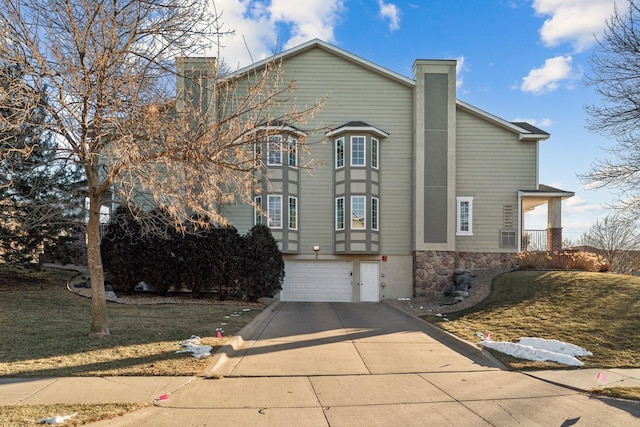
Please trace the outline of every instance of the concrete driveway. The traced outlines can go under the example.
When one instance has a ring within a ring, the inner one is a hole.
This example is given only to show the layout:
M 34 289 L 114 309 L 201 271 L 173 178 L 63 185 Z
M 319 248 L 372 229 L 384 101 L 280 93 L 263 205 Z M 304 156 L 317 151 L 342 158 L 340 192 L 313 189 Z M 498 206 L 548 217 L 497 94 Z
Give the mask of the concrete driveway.
M 267 319 L 260 319 L 253 332 L 244 338 L 243 342 L 234 349 L 228 348 L 226 354 L 212 367 L 209 373 L 232 377 L 316 376 L 325 375 L 373 375 L 430 372 L 458 372 L 481 371 L 499 368 L 479 352 L 450 341 L 457 351 L 453 350 L 425 332 L 425 323 L 412 317 L 404 315 L 386 304 L 309 303 L 281 303 L 274 307 Z
M 541 426 L 639 426 L 640 420 L 628 410 L 623 410 L 574 390 L 554 385 L 520 373 L 501 370 L 474 346 L 468 346 L 449 339 L 426 324 L 385 304 L 307 303 L 278 303 L 261 314 L 233 340 L 234 344 L 215 356 L 206 373 L 223 379 L 195 379 L 171 394 L 168 399 L 157 402 L 155 407 L 97 425 L 140 426 L 208 425 L 245 426 L 267 425 L 272 426 L 486 426 L 536 425 Z

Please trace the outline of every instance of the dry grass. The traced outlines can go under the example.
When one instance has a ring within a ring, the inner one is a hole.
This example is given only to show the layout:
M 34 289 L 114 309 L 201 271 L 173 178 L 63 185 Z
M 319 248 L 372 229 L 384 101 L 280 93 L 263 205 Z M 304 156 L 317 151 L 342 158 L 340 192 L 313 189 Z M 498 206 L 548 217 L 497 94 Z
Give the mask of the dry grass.
M 516 271 L 498 276 L 494 279 L 489 297 L 474 307 L 454 313 L 446 314 L 449 321 L 433 316 L 422 316 L 448 331 L 471 342 L 480 342 L 475 333 L 490 334 L 497 341 L 515 341 L 520 337 L 536 337 L 560 340 L 578 345 L 592 352 L 593 356 L 580 358 L 586 368 L 640 368 L 640 278 L 616 274 L 566 271 Z M 492 350 L 492 354 L 513 370 L 567 369 L 567 366 L 551 362 L 538 362 L 522 360 Z M 604 389 L 597 392 L 617 397 L 639 399 L 640 388 L 622 388 L 623 392 L 613 389 Z
M 76 426 L 113 418 L 149 405 L 137 403 L 116 403 L 112 404 L 92 404 L 94 405 L 82 404 L 32 405 L 21 405 L 9 407 L 0 411 L 0 426 L 22 427 L 42 425 L 41 420 L 58 415 L 62 416 L 74 414 L 76 415 L 64 422 L 64 426 Z
M 480 341 L 474 333 L 491 334 L 496 341 L 514 341 L 521 337 L 536 337 L 560 340 L 578 345 L 592 352 L 594 356 L 581 358 L 585 368 L 640 368 L 639 350 L 640 340 L 640 278 L 630 276 L 601 273 L 554 271 L 550 272 L 530 271 L 517 271 L 498 276 L 494 279 L 490 296 L 479 304 L 469 309 L 447 315 L 449 322 L 425 315 L 425 319 L 436 322 L 444 329 L 472 342 Z M 567 367 L 552 362 L 546 363 L 524 361 L 495 353 L 511 369 L 550 369 Z
M 613 387 L 609 388 L 602 388 L 590 390 L 590 393 L 611 397 L 628 399 L 631 400 L 636 400 L 640 401 L 640 387 Z
M 262 310 L 263 305 L 240 303 L 171 304 L 137 305 L 108 304 L 108 313 L 111 335 L 101 338 L 90 336 L 90 300 L 68 292 L 65 285 L 71 273 L 57 270 L 44 273 L 1 268 L 0 273 L 0 326 L 0 376 L 23 377 L 164 375 L 198 375 L 204 368 L 207 361 L 191 357 L 189 353 L 176 354 L 178 343 L 194 335 L 201 336 L 203 344 L 214 346 L 214 351 Z M 224 328 L 224 339 L 215 338 L 217 328 Z
M 205 368 L 208 361 L 191 357 L 190 353 L 175 354 L 181 347 L 177 344 L 195 335 L 202 337 L 202 343 L 213 346 L 214 351 L 262 311 L 263 304 L 227 303 L 188 300 L 180 304 L 126 305 L 109 303 L 108 308 L 111 335 L 101 338 L 90 335 L 90 300 L 69 292 L 65 285 L 73 273 L 53 270 L 42 272 L 0 266 L 0 366 L 0 377 L 127 376 L 196 376 Z M 109 405 L 19 405 L 3 406 L 0 410 L 0 426 L 38 425 L 38 419 L 77 412 L 77 416 L 67 421 L 64 425 L 78 425 L 101 419 L 112 418 L 145 405 L 113 404 Z M 224 330 L 224 339 L 215 338 L 217 327 Z

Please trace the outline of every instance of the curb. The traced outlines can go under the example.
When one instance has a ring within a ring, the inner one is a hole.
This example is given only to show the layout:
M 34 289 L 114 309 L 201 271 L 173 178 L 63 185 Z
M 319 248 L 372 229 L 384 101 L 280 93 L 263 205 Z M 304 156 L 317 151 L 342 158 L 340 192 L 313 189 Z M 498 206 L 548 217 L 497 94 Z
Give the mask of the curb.
M 242 328 L 237 334 L 232 336 L 229 341 L 215 352 L 211 361 L 199 376 L 208 379 L 224 377 L 229 376 L 240 362 L 243 356 L 250 350 L 252 346 L 244 347 L 245 342 L 257 339 L 280 309 L 282 302 L 277 298 L 249 323 Z
M 509 368 L 500 361 L 488 351 L 470 342 L 456 336 L 438 327 L 433 324 L 402 309 L 386 302 L 383 299 L 382 303 L 412 319 L 417 324 L 428 332 L 432 336 L 445 345 L 460 353 L 470 353 L 475 356 L 483 358 L 500 370 L 509 371 Z

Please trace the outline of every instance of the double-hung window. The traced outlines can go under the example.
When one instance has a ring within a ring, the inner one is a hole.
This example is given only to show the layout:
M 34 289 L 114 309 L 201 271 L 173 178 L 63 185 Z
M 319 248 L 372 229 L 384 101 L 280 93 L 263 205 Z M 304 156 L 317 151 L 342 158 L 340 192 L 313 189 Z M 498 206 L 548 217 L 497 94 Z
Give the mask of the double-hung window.
M 258 196 L 254 197 L 254 225 L 258 225 L 263 223 L 262 218 L 261 207 L 262 209 L 261 203 L 262 205 L 262 198 L 261 196 Z
M 364 136 L 351 136 L 351 166 L 365 166 L 365 140 L 366 140 Z
M 336 226 L 336 230 L 345 230 L 345 197 L 337 197 L 336 200 L 336 208 L 335 212 L 336 216 L 335 221 Z
M 282 228 L 282 195 L 267 195 L 267 224 L 269 228 Z
M 295 138 L 289 137 L 287 144 L 288 160 L 288 165 L 293 167 L 297 167 L 298 165 L 298 160 L 297 141 Z
M 298 201 L 297 197 L 289 196 L 288 201 L 288 225 L 289 229 L 297 230 L 298 226 L 297 205 L 297 201 Z
M 365 229 L 366 223 L 366 196 L 351 196 L 351 229 Z
M 371 197 L 371 229 L 375 231 L 379 231 L 379 199 L 375 197 Z
M 379 155 L 379 142 L 377 139 L 373 138 L 371 140 L 371 165 L 374 169 L 378 169 Z
M 473 197 L 456 197 L 457 205 L 457 222 L 456 235 L 467 236 L 473 235 L 473 231 L 472 227 L 473 221 Z
M 267 165 L 273 166 L 274 165 L 282 165 L 282 137 L 278 135 L 268 136 L 267 145 Z
M 256 167 L 260 166 L 263 160 L 262 159 L 262 142 L 256 142 L 254 145 L 254 166 Z
M 342 138 L 336 139 L 335 142 L 335 165 L 336 169 L 344 167 L 345 151 L 345 139 L 343 136 Z

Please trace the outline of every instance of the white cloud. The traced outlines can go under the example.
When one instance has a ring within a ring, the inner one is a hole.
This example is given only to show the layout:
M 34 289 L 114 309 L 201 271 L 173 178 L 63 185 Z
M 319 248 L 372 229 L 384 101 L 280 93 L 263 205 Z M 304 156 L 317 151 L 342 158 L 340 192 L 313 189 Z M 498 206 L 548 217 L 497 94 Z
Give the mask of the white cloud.
M 604 211 L 604 207 L 600 204 L 589 203 L 584 199 L 577 195 L 566 200 L 564 209 L 567 214 L 575 214 L 594 213 L 598 213 Z
M 222 14 L 221 22 L 225 24 L 223 30 L 234 30 L 234 34 L 221 38 L 223 47 L 220 56 L 232 69 L 248 65 L 253 61 L 264 59 L 280 50 L 289 48 L 315 38 L 334 43 L 334 28 L 339 22 L 340 13 L 343 9 L 344 0 L 216 0 L 215 4 L 218 12 Z M 278 26 L 286 26 L 290 35 L 286 40 L 282 40 L 278 30 Z M 218 52 L 213 48 L 207 55 L 217 56 Z
M 520 89 L 525 92 L 530 92 L 536 94 L 540 94 L 550 92 L 558 88 L 560 81 L 571 78 L 572 72 L 571 64 L 572 60 L 572 56 L 559 56 L 547 59 L 542 67 L 532 69 L 527 76 L 522 79 L 522 83 Z
M 286 23 L 291 25 L 291 37 L 284 45 L 285 49 L 292 47 L 312 39 L 317 38 L 327 42 L 334 42 L 334 28 L 339 21 L 339 17 L 343 7 L 343 2 L 339 0 L 272 0 L 270 10 L 272 20 L 277 22 Z
M 456 88 L 460 88 L 463 85 L 464 81 L 462 74 L 465 71 L 467 71 L 467 68 L 465 64 L 465 58 L 464 56 L 460 56 L 455 60 L 457 61 L 456 66 Z
M 394 31 L 400 28 L 400 16 L 401 12 L 399 8 L 395 4 L 391 3 L 385 4 L 383 0 L 378 0 L 380 8 L 380 16 L 385 19 L 389 19 L 389 27 L 390 31 Z
M 534 0 L 532 6 L 538 15 L 547 17 L 540 29 L 540 35 L 544 44 L 551 47 L 564 43 L 570 43 L 578 53 L 595 44 L 595 36 L 600 36 L 605 26 L 605 20 L 612 14 L 614 7 L 614 1 L 610 0 Z

